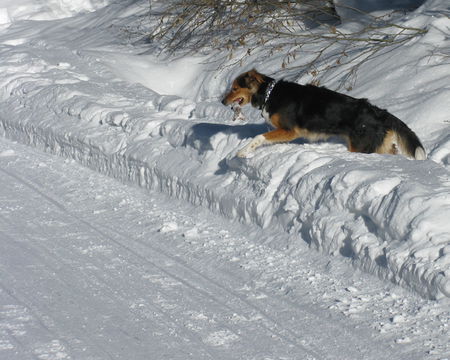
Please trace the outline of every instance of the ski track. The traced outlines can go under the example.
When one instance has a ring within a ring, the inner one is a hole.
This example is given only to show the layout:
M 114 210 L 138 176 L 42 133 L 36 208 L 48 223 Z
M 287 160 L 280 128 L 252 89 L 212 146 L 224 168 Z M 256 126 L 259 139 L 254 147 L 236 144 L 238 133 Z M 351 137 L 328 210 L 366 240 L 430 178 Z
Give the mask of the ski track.
M 349 285 L 339 284 L 339 279 L 323 270 L 333 265 L 335 272 L 348 271 L 347 265 L 330 258 L 327 266 L 310 264 L 307 268 L 297 256 L 286 255 L 251 239 L 242 238 L 240 225 L 233 225 L 201 209 L 123 185 L 78 166 L 2 140 L 0 147 L 14 148 L 15 156 L 0 157 L 1 181 L 1 260 L 0 357 L 6 359 L 63 359 L 67 358 L 116 359 L 127 358 L 142 359 L 153 353 L 155 359 L 182 359 L 344 359 L 404 359 L 422 359 L 424 335 L 416 332 L 417 339 L 396 344 L 404 331 L 412 336 L 410 327 L 385 331 L 374 328 L 375 318 L 384 316 L 387 323 L 395 310 L 400 311 L 404 319 L 400 326 L 410 321 L 403 303 L 389 309 L 380 308 L 371 315 L 365 314 L 376 297 L 396 298 L 419 303 L 443 320 L 444 313 L 439 314 L 432 304 L 406 294 L 396 295 L 378 282 L 360 290 L 352 288 L 367 275 L 349 276 Z M 343 316 L 334 298 L 349 304 L 362 294 L 366 297 L 359 310 Z M 314 288 L 317 284 L 312 277 L 325 278 L 332 286 Z M 176 222 L 177 229 L 165 232 L 159 231 L 167 222 Z M 298 275 L 299 271 L 315 275 L 307 277 Z M 254 234 L 261 236 L 261 230 L 253 227 Z

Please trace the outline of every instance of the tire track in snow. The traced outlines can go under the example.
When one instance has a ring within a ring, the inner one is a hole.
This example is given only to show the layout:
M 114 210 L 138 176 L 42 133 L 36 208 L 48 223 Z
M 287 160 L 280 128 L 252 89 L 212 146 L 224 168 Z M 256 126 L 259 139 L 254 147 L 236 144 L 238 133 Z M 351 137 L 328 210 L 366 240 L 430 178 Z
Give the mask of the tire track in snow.
M 96 233 L 106 240 L 111 240 L 111 237 L 105 233 L 96 226 L 91 224 L 91 223 L 80 218 L 74 214 L 68 211 L 66 207 L 45 192 L 40 189 L 34 184 L 32 184 L 19 176 L 11 172 L 4 169 L 0 169 L 5 174 L 10 176 L 44 198 L 48 202 L 70 217 L 74 217 L 76 221 L 90 230 Z M 177 275 L 173 274 L 138 254 L 137 252 L 118 241 L 113 241 L 121 250 L 125 250 L 131 254 L 136 258 L 147 264 L 149 264 L 160 272 L 166 275 L 175 281 L 179 281 L 192 290 L 198 292 L 203 296 L 209 298 L 224 307 L 227 308 L 226 304 L 208 293 L 192 285 L 192 281 L 187 281 Z M 211 358 L 215 358 L 217 354 L 210 353 Z M 171 321 L 169 316 L 165 316 L 172 322 L 175 326 L 175 322 Z M 165 312 L 160 309 L 163 314 Z M 227 310 L 234 310 L 230 308 Z
M 45 227 L 30 225 L 30 238 L 23 238 L 29 243 L 36 234 L 35 245 L 30 251 L 41 255 L 36 261 L 50 267 L 41 275 L 57 273 L 55 285 L 63 297 L 72 297 L 82 305 L 93 308 L 89 311 L 70 304 L 65 310 L 72 320 L 68 322 L 52 312 L 44 302 L 33 303 L 30 290 L 25 297 L 44 316 L 52 319 L 51 329 L 67 341 L 66 351 L 79 354 L 82 345 L 100 358 L 113 358 L 124 351 L 104 339 L 106 329 L 113 333 L 111 339 L 120 339 L 128 343 L 125 348 L 143 351 L 156 344 L 157 335 L 150 337 L 152 329 L 164 335 L 166 343 L 157 347 L 157 353 L 162 354 L 164 347 L 173 347 L 173 358 L 181 358 L 181 348 L 187 348 L 199 358 L 261 358 L 262 354 L 294 359 L 307 357 L 307 351 L 315 351 L 311 358 L 338 359 L 343 353 L 350 359 L 376 359 L 381 355 L 375 344 L 387 341 L 363 331 L 364 325 L 359 324 L 350 332 L 344 324 L 342 334 L 337 331 L 341 320 L 321 308 L 315 295 L 305 291 L 304 297 L 292 298 L 277 292 L 267 282 L 267 277 L 277 277 L 284 270 L 282 265 L 264 268 L 278 256 L 282 259 L 289 255 L 263 246 L 264 242 L 243 238 L 254 231 L 238 225 L 236 229 L 218 230 L 231 223 L 219 221 L 203 210 L 189 207 L 186 212 L 180 202 L 164 203 L 160 198 L 150 199 L 148 193 L 118 184 L 112 180 L 83 169 L 72 163 L 62 164 L 61 160 L 38 154 L 42 159 L 53 159 L 48 165 L 33 166 L 32 150 L 28 149 L 28 157 L 19 156 L 4 167 L 31 186 L 27 186 L 17 180 L 16 199 L 11 205 L 23 203 L 22 198 L 28 189 L 27 201 L 40 204 L 33 211 L 40 211 Z M 422 359 L 407 343 L 393 347 L 387 336 L 388 346 L 382 346 L 387 358 L 400 359 L 396 354 L 406 354 L 409 359 Z M 176 229 L 165 233 L 156 231 L 172 220 L 176 221 Z M 10 230 L 18 220 L 6 211 Z M 62 224 L 54 234 L 50 231 L 59 219 Z M 42 177 L 35 181 L 31 175 L 36 171 Z M 27 235 L 26 229 L 16 229 L 17 234 Z M 83 319 L 84 313 L 94 318 L 89 321 Z M 31 165 L 31 170 L 21 168 L 21 164 Z M 226 232 L 232 237 L 228 239 L 219 235 Z M 244 254 L 252 249 L 246 263 Z M 81 314 L 77 317 L 69 312 L 76 310 Z M 302 287 L 303 280 L 299 279 L 296 287 Z M 45 235 L 49 236 L 49 241 L 42 241 Z M 364 349 L 356 349 L 362 342 Z M 230 258 L 242 258 L 238 262 Z M 92 322 L 102 324 L 100 328 Z
M 310 349 L 303 345 L 297 342 L 298 335 L 293 332 L 289 329 L 285 328 L 275 319 L 270 316 L 262 309 L 249 302 L 231 290 L 226 288 L 190 267 L 186 264 L 162 251 L 146 244 L 151 250 L 156 252 L 160 255 L 168 258 L 178 264 L 181 269 L 174 273 L 165 269 L 141 255 L 135 250 L 124 244 L 124 240 L 129 239 L 128 235 L 122 234 L 118 231 L 114 231 L 115 235 L 120 237 L 120 240 L 115 240 L 96 225 L 77 216 L 71 212 L 59 202 L 45 192 L 40 189 L 34 184 L 11 172 L 1 168 L 0 171 L 16 180 L 41 196 L 68 216 L 73 218 L 77 221 L 102 237 L 103 239 L 113 241 L 120 248 L 130 253 L 134 258 L 138 259 L 156 269 L 170 278 L 181 283 L 186 287 L 195 292 L 198 292 L 203 298 L 207 298 L 221 307 L 236 314 L 239 310 L 226 304 L 234 302 L 229 297 L 237 299 L 241 304 L 252 309 L 265 318 L 269 325 L 263 327 L 264 329 L 307 354 L 313 358 L 324 358 L 325 354 L 320 354 L 319 349 Z M 199 287 L 196 283 L 203 283 L 205 280 L 215 288 L 210 291 L 206 291 Z M 227 301 L 222 301 L 212 294 L 218 289 L 225 294 Z M 186 271 L 190 272 L 190 278 L 187 277 Z M 218 354 L 210 354 L 213 359 Z M 196 281 L 195 277 L 200 278 L 200 281 Z M 227 329 L 232 332 L 232 329 Z
M 211 301 L 228 310 L 235 313 L 242 311 L 242 305 L 251 309 L 264 318 L 268 324 L 262 326 L 265 330 L 271 333 L 275 336 L 309 354 L 314 358 L 325 358 L 326 354 L 321 354 L 318 348 L 310 344 L 309 348 L 297 341 L 301 335 L 284 326 L 277 320 L 271 316 L 263 309 L 252 303 L 237 293 L 213 280 L 189 266 L 184 262 L 167 253 L 148 244 L 144 245 L 160 255 L 166 257 L 182 268 L 175 273 L 166 270 L 155 263 L 144 257 L 137 251 L 124 244 L 127 239 L 129 240 L 129 236 L 118 231 L 109 228 L 105 228 L 101 225 L 95 225 L 90 222 L 83 219 L 67 210 L 63 205 L 29 182 L 22 179 L 18 176 L 1 169 L 4 172 L 15 178 L 22 183 L 30 188 L 66 214 L 98 234 L 106 240 L 114 241 L 117 246 L 127 251 L 134 257 L 150 265 L 173 280 L 178 281 L 190 289 L 201 294 L 205 298 L 209 298 Z M 302 314 L 296 316 L 303 319 L 309 318 L 314 322 L 318 320 L 312 318 L 319 315 L 317 312 L 313 314 L 303 310 Z M 195 285 L 206 281 L 209 287 L 213 287 L 209 292 Z M 217 289 L 223 293 L 227 301 L 220 300 L 215 296 L 210 294 L 217 292 Z M 342 332 L 336 325 L 333 338 L 337 338 L 341 337 Z M 99 227 L 112 231 L 119 240 L 112 240 L 112 237 Z M 235 307 L 231 307 L 226 303 L 233 303 L 237 301 L 239 304 L 239 310 Z M 143 245 L 142 241 L 134 239 L 134 241 Z M 337 343 L 346 344 L 344 340 Z M 188 278 L 186 272 L 191 273 Z M 355 332 L 352 336 L 358 336 Z M 210 354 L 213 358 L 216 354 Z M 201 279 L 196 281 L 196 277 Z
M 133 240 L 144 246 L 144 248 L 148 248 L 162 256 L 167 258 L 174 262 L 180 269 L 173 273 L 159 267 L 147 259 L 142 257 L 136 251 L 129 248 L 122 243 L 128 236 L 119 232 L 114 230 L 115 234 L 121 238 L 116 243 L 143 260 L 158 268 L 162 272 L 193 290 L 200 293 L 203 297 L 207 298 L 233 313 L 242 312 L 244 308 L 248 308 L 260 315 L 267 321 L 269 325 L 263 325 L 264 330 L 305 352 L 314 358 L 322 358 L 326 355 L 320 353 L 319 349 L 313 347 L 309 348 L 301 344 L 299 344 L 297 340 L 299 336 L 289 329 L 284 327 L 274 318 L 269 315 L 266 311 L 247 300 L 236 292 L 229 288 L 224 286 L 216 281 L 196 270 L 182 260 L 171 255 L 159 248 L 154 247 L 139 240 Z M 217 295 L 212 294 L 219 292 L 223 295 L 225 300 L 220 300 Z M 228 304 L 237 302 L 243 306 L 235 307 Z M 200 286 L 194 284 L 201 284 L 201 288 Z M 205 291 L 203 288 L 209 288 Z M 229 327 L 228 330 L 233 331 Z
M 21 261 L 27 264 L 22 272 L 16 271 L 3 277 L 4 282 L 8 280 L 9 284 L 19 282 L 15 279 L 21 274 L 26 278 L 34 279 L 40 285 L 38 289 L 32 280 L 27 280 L 25 284 L 15 287 L 11 290 L 5 283 L 1 284 L 2 289 L 12 298 L 14 302 L 27 309 L 32 317 L 32 324 L 28 326 L 39 328 L 33 331 L 31 336 L 36 337 L 36 331 L 40 334 L 43 330 L 49 336 L 43 336 L 46 340 L 41 340 L 40 344 L 50 343 L 61 336 L 61 331 L 65 328 L 61 323 L 61 314 L 55 315 L 45 296 L 45 290 L 52 292 L 56 289 L 61 293 L 65 293 L 65 299 L 79 299 L 77 285 L 69 281 L 74 277 L 64 278 L 71 273 L 64 270 L 65 266 L 70 266 L 66 259 L 40 241 L 37 244 L 35 239 L 23 232 L 20 233 L 20 241 L 2 232 L 0 238 L 3 243 L 3 249 L 7 243 L 10 250 L 6 253 L 14 255 L 20 253 L 26 260 L 24 261 L 16 256 L 13 261 Z M 73 333 L 76 339 L 82 339 L 85 344 L 101 349 L 101 358 L 114 359 L 107 349 L 93 342 L 82 330 Z M 64 343 L 65 349 L 74 351 L 78 344 L 59 338 L 58 342 Z M 80 312 L 80 307 L 72 300 L 70 304 L 75 305 L 76 310 Z M 48 281 L 47 288 L 40 289 L 47 284 L 41 284 L 42 280 Z M 4 228 L 8 221 L 2 217 Z M 14 227 L 14 223 L 9 222 L 10 229 Z M 28 354 L 34 350 L 27 349 Z M 47 298 L 51 298 L 51 294 L 47 294 Z M 30 347 L 27 343 L 23 348 Z M 32 337 L 32 344 L 36 341 Z M 44 346 L 39 348 L 43 352 Z M 38 278 L 35 274 L 41 274 Z
M 324 357 L 324 355 L 318 355 L 317 349 L 313 350 L 307 348 L 296 341 L 300 335 L 283 326 L 275 319 L 269 315 L 262 309 L 248 301 L 244 297 L 214 281 L 194 269 L 181 260 L 174 257 L 161 250 L 146 244 L 145 245 L 155 252 L 168 258 L 178 264 L 182 268 L 176 274 L 169 272 L 158 266 L 154 263 L 144 258 L 134 250 L 124 244 L 124 240 L 130 237 L 125 234 L 121 234 L 118 230 L 113 233 L 121 238 L 115 243 L 136 257 L 150 264 L 173 279 L 182 283 L 193 290 L 199 292 L 204 296 L 219 304 L 228 310 L 236 312 L 238 310 L 229 306 L 224 302 L 217 299 L 218 298 L 210 294 L 215 293 L 217 288 L 225 294 L 225 298 L 228 298 L 227 302 L 232 303 L 237 302 L 228 299 L 235 297 L 240 304 L 252 309 L 262 316 L 269 325 L 263 326 L 275 336 L 279 337 L 294 346 L 299 347 L 317 357 Z M 193 277 L 198 277 L 210 284 L 214 288 L 210 293 L 200 289 L 192 285 L 198 283 Z M 98 228 L 103 225 L 93 225 L 89 222 L 89 227 L 106 239 L 112 238 L 103 231 Z M 312 313 L 307 316 L 297 316 L 300 318 L 311 318 Z M 188 278 L 186 275 L 186 270 L 193 274 Z M 342 331 L 336 330 L 336 338 L 338 335 Z M 314 316 L 317 317 L 319 313 L 315 313 Z M 138 241 L 142 244 L 142 241 Z
M 47 202 L 54 206 L 70 218 L 74 218 L 75 222 L 72 226 L 79 227 L 86 227 L 91 232 L 98 234 L 105 241 L 112 241 L 119 249 L 128 251 L 134 257 L 151 266 L 172 279 L 178 281 L 183 280 L 171 274 L 152 262 L 147 260 L 127 246 L 117 241 L 112 240 L 110 236 L 102 231 L 100 228 L 83 219 L 71 212 L 55 198 L 44 191 L 35 184 L 12 172 L 4 169 L 0 169 L 1 172 L 13 178 L 21 184 L 27 187 L 40 196 Z M 192 336 L 188 332 L 184 332 L 185 336 L 198 344 L 200 348 L 204 349 L 209 358 L 214 359 L 219 355 L 204 346 L 202 342 Z M 159 311 L 165 318 L 170 327 L 177 327 L 178 325 L 167 313 L 164 309 L 153 304 L 153 307 Z M 97 280 L 107 286 L 110 298 L 114 298 L 114 284 L 110 284 L 107 280 L 97 277 Z M 46 248 L 41 247 L 41 251 L 45 250 L 49 256 L 58 262 L 64 263 L 64 259 L 60 257 L 58 260 L 58 255 Z M 66 285 L 65 291 L 73 294 L 73 290 L 66 284 L 58 284 L 61 286 Z M 98 287 L 98 283 L 93 282 L 86 273 L 86 279 L 94 286 Z M 113 360 L 114 356 L 110 354 L 104 348 L 104 354 Z M 48 259 L 41 257 L 42 262 L 46 262 L 46 266 L 49 266 Z M 193 290 L 201 291 L 190 284 L 185 282 L 185 285 L 189 285 Z M 127 262 L 132 263 L 136 259 L 127 259 Z M 32 249 L 33 257 L 37 249 Z M 59 269 L 53 268 L 52 273 Z

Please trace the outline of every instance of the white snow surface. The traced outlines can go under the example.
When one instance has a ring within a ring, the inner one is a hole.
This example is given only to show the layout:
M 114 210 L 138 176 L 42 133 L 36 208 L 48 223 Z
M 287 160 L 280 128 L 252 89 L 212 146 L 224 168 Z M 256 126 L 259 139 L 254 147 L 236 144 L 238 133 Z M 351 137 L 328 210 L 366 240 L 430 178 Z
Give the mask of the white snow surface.
M 28 0 L 3 0 L 0 5 L 0 26 L 5 25 L 9 25 L 14 22 L 21 20 L 52 20 L 54 19 L 70 17 L 81 12 L 93 11 L 106 5 L 108 0 L 36 0 L 32 1 Z
M 41 14 L 46 9 L 46 21 L 33 20 L 34 16 L 19 17 L 9 16 L 11 23 L 0 32 L 0 109 L 0 130 L 3 135 L 77 161 L 107 175 L 153 189 L 207 208 L 225 217 L 286 233 L 286 240 L 272 246 L 289 249 L 300 239 L 321 252 L 351 258 L 355 266 L 401 285 L 429 298 L 438 299 L 450 296 L 450 184 L 449 175 L 450 153 L 449 113 L 450 49 L 448 8 L 445 1 L 430 0 L 403 19 L 404 25 L 426 26 L 429 32 L 420 38 L 379 56 L 362 66 L 352 96 L 367 98 L 401 118 L 419 135 L 429 154 L 428 161 L 412 161 L 399 157 L 348 153 L 342 144 L 333 142 L 280 144 L 259 149 L 251 159 L 235 158 L 236 151 L 252 137 L 268 129 L 256 111 L 247 111 L 248 123 L 230 122 L 232 112 L 219 103 L 220 98 L 233 77 L 247 68 L 255 66 L 260 71 L 282 77 L 291 74 L 276 71 L 276 65 L 252 58 L 242 67 L 237 66 L 213 72 L 214 65 L 204 60 L 207 55 L 162 61 L 151 54 L 151 46 L 133 40 L 126 27 L 141 20 L 140 16 L 148 10 L 148 1 L 115 2 L 94 11 L 90 1 L 45 3 L 27 2 L 23 8 Z M 70 8 L 80 11 L 71 17 L 60 19 L 55 10 Z M 332 88 L 338 83 L 339 70 L 325 84 Z M 6 10 L 10 15 L 19 4 L 6 1 Z M 308 74 L 299 74 L 299 81 L 306 81 Z
M 145 359 L 152 350 L 158 359 L 286 358 L 345 359 L 449 359 L 448 337 L 450 281 L 450 10 L 447 0 L 428 0 L 411 12 L 401 13 L 395 20 L 406 26 L 427 27 L 428 33 L 394 49 L 388 49 L 362 65 L 349 96 L 364 97 L 402 119 L 416 132 L 427 150 L 428 160 L 416 162 L 399 156 L 350 154 L 341 142 L 293 143 L 262 147 L 248 160 L 234 156 L 252 137 L 268 130 L 258 111 L 244 108 L 246 122 L 232 122 L 233 112 L 219 103 L 234 76 L 252 67 L 270 75 L 306 83 L 311 77 L 300 68 L 310 55 L 298 60 L 299 69 L 279 71 L 282 53 L 263 61 L 255 54 L 242 63 L 215 70 L 217 54 L 160 59 L 156 44 L 148 44 L 132 31 L 146 19 L 149 1 L 74 1 L 2 0 L 0 4 L 0 135 L 62 157 L 67 165 L 47 166 L 51 158 L 2 141 L 0 151 L 1 180 L 0 227 L 2 246 L 0 306 L 0 359 L 128 358 Z M 323 79 L 323 85 L 337 89 L 344 70 L 338 68 Z M 85 172 L 74 161 L 96 172 L 142 188 L 137 190 Z M 75 189 L 86 186 L 99 189 L 94 197 Z M 392 283 L 433 302 L 425 301 L 399 289 L 387 290 Z M 342 314 L 358 324 L 340 322 L 336 314 Z M 144 242 L 145 234 L 157 240 L 155 247 Z M 173 200 L 171 211 L 155 210 Z M 352 282 L 354 268 L 365 271 Z M 173 214 L 183 208 L 184 222 Z M 187 201 L 196 207 L 185 209 L 180 201 Z M 179 260 L 176 250 L 190 255 Z M 148 288 L 133 279 L 138 274 Z M 318 269 L 334 272 L 332 279 Z M 153 200 L 135 200 L 148 194 Z M 227 268 L 220 273 L 215 262 Z M 159 200 L 157 192 L 170 196 Z M 79 279 L 74 269 L 83 271 Z M 141 338 L 151 332 L 151 340 Z
M 387 50 L 361 66 L 357 81 L 349 95 L 366 98 L 404 120 L 420 137 L 428 153 L 428 161 L 412 161 L 402 157 L 348 153 L 343 144 L 336 142 L 278 144 L 261 148 L 249 159 L 236 158 L 235 154 L 249 139 L 267 129 L 259 113 L 246 108 L 247 123 L 232 123 L 232 111 L 220 105 L 220 98 L 235 76 L 252 67 L 277 77 L 294 78 L 301 83 L 309 81 L 309 75 L 298 70 L 277 71 L 280 55 L 264 62 L 250 56 L 242 66 L 235 65 L 218 71 L 205 55 L 162 60 L 156 57 L 155 46 L 136 39 L 129 26 L 140 22 L 148 9 L 148 1 L 2 1 L 0 11 L 0 133 L 4 136 L 78 162 L 106 175 L 200 205 L 223 217 L 285 234 L 268 242 L 274 248 L 289 251 L 304 243 L 324 254 L 348 258 L 354 266 L 431 299 L 450 298 L 450 101 L 450 22 L 447 0 L 430 0 L 398 19 L 404 26 L 427 27 L 427 34 L 392 50 Z M 336 89 L 343 70 L 337 69 L 325 79 L 324 85 Z M 162 232 L 171 231 L 173 224 L 167 223 Z
M 0 356 L 1 360 L 62 359 L 192 359 L 237 360 L 258 359 L 375 360 L 382 359 L 403 360 L 445 359 L 449 355 L 448 336 L 449 311 L 439 302 L 423 299 L 400 288 L 353 269 L 339 257 L 329 257 L 310 249 L 303 243 L 290 251 L 274 249 L 267 241 L 284 235 L 254 226 L 232 223 L 199 206 L 120 183 L 76 163 L 0 138 Z

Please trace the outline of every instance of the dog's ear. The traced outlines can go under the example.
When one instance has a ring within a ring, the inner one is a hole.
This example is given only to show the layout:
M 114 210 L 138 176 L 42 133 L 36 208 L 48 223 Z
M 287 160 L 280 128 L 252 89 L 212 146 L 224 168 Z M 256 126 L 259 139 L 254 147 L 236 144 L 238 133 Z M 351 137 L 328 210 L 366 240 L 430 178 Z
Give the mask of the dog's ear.
M 262 84 L 264 81 L 264 76 L 256 71 L 256 69 L 251 69 L 247 74 L 250 79 L 251 82 L 255 81 L 256 82 L 259 84 Z
M 256 90 L 264 81 L 265 76 L 259 73 L 254 69 L 240 75 L 236 80 L 236 82 L 240 87 L 245 88 Z

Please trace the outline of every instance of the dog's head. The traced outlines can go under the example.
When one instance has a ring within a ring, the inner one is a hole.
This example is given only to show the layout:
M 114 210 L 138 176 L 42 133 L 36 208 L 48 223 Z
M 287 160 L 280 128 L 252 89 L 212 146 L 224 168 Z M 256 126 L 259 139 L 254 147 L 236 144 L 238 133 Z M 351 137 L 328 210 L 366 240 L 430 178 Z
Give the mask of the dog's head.
M 235 103 L 241 106 L 245 105 L 251 102 L 253 94 L 256 94 L 261 84 L 265 82 L 265 76 L 259 73 L 254 69 L 240 75 L 233 81 L 231 89 L 225 96 L 221 102 L 225 105 L 231 105 Z

